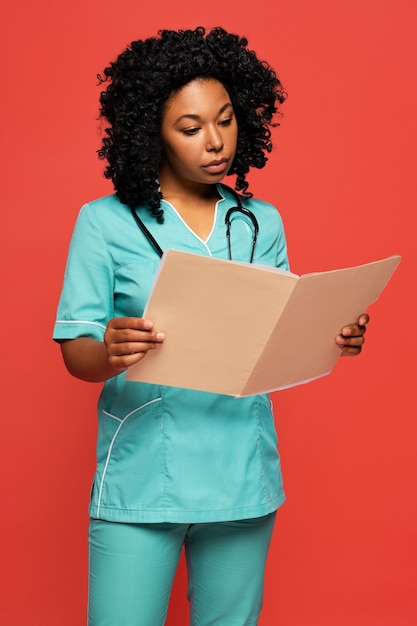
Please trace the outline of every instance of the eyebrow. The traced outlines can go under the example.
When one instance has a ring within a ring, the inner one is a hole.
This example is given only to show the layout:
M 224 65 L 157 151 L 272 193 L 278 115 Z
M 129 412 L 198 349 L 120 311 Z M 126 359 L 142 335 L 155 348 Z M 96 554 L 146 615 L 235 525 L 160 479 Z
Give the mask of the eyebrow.
M 175 121 L 175 125 L 176 124 L 180 121 L 185 118 L 194 120 L 199 121 L 201 118 L 201 116 L 194 114 L 185 114 L 181 116 Z M 227 102 L 226 104 L 222 106 L 218 112 L 217 117 L 219 117 L 225 110 L 229 108 L 233 108 L 231 103 Z

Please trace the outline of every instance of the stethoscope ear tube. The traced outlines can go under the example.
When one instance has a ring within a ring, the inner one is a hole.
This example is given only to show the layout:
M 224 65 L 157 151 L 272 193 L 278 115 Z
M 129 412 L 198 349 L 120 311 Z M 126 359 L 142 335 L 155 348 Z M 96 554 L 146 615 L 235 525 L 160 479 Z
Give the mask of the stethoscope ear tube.
M 163 251 L 156 240 L 140 218 L 138 216 L 134 207 L 130 207 L 132 215 L 136 223 L 142 232 L 154 248 L 158 255 L 162 258 Z

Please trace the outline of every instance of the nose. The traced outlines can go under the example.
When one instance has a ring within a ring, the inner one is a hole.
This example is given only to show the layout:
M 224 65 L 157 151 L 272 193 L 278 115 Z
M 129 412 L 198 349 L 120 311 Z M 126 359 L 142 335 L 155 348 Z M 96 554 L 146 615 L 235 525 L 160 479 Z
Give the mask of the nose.
M 220 151 L 223 147 L 223 141 L 221 133 L 217 126 L 215 127 L 210 127 L 208 130 L 207 140 L 207 144 L 206 149 L 211 152 L 212 151 L 216 152 Z

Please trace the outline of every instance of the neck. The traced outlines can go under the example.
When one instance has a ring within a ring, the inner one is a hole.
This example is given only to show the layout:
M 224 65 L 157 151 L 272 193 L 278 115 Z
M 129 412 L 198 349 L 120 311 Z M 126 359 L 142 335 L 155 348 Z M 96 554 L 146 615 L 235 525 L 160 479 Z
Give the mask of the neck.
M 202 202 L 219 198 L 216 183 L 210 184 L 201 183 L 197 182 L 180 180 L 171 174 L 166 168 L 162 168 L 159 174 L 158 178 L 162 195 L 164 199 L 168 200 L 171 198 L 175 198 L 179 199 L 183 202 Z

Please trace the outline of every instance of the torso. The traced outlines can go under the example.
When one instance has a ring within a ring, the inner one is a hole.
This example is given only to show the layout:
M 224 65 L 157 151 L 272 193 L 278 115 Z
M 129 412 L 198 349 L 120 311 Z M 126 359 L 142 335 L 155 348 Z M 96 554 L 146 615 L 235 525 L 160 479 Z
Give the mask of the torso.
M 92 517 L 124 522 L 160 522 L 164 521 L 193 523 L 261 516 L 277 508 L 284 499 L 274 423 L 268 395 L 240 398 L 161 386 L 127 382 L 121 374 L 106 382 L 100 398 L 97 455 L 98 460 L 90 508 Z M 113 196 L 99 200 L 83 208 L 73 240 L 66 282 L 66 293 L 59 312 L 62 321 L 57 323 L 56 338 L 91 335 L 101 340 L 107 319 L 113 316 L 141 316 L 160 261 L 152 246 L 136 226 L 129 210 Z M 235 202 L 228 192 L 216 205 L 208 203 L 201 213 L 204 219 L 192 222 L 182 208 L 163 203 L 165 222 L 159 225 L 144 205 L 137 211 L 164 251 L 170 248 L 226 259 L 225 213 Z M 253 262 L 286 267 L 285 241 L 279 216 L 274 207 L 251 199 L 247 204 L 257 215 L 261 230 Z M 250 253 L 252 237 L 251 224 L 240 218 L 232 226 L 233 259 L 247 261 Z

